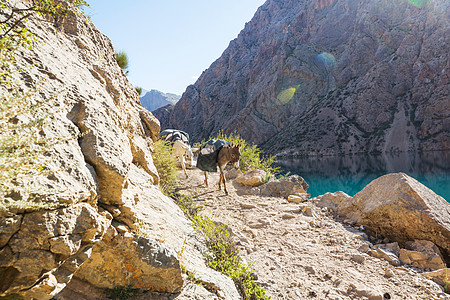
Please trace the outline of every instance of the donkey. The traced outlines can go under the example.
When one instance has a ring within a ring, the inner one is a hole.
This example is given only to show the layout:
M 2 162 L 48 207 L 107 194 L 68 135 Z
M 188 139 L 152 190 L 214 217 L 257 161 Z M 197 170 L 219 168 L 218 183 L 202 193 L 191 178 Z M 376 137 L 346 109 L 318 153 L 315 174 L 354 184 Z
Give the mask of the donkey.
M 229 163 L 233 163 L 235 168 L 239 168 L 239 164 L 240 156 L 241 155 L 240 150 L 241 144 L 236 145 L 232 141 L 231 144 L 226 144 L 220 148 L 218 153 L 217 160 L 217 165 L 220 169 L 219 186 L 219 190 L 221 190 L 221 183 L 223 183 L 224 189 L 225 194 L 228 195 L 226 188 L 225 180 L 224 171 L 225 166 Z M 204 182 L 206 186 L 208 186 L 207 175 L 207 171 L 204 171 L 205 180 Z
M 188 163 L 191 168 L 193 165 L 193 153 L 191 147 L 180 140 L 175 140 L 173 144 L 173 149 L 172 153 L 180 162 L 182 168 L 187 179 L 188 177 L 185 165 L 186 164 L 185 157 L 185 155 L 188 159 Z

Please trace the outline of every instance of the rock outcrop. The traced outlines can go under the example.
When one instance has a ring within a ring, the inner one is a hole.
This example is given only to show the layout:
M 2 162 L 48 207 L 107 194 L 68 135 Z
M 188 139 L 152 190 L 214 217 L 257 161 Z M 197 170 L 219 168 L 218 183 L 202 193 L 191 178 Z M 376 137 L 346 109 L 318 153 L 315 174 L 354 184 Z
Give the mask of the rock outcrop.
M 387 0 L 365 1 L 348 0 L 342 1 L 326 1 L 268 0 L 216 61 L 203 73 L 195 84 L 188 87 L 169 115 L 167 109 L 154 112 L 164 128 L 178 128 L 189 132 L 195 142 L 215 135 L 220 130 L 229 133 L 236 132 L 246 140 L 260 145 L 267 152 L 280 155 L 299 155 L 344 153 L 450 149 L 449 83 L 450 71 L 449 63 L 450 27 L 449 19 L 450 4 L 446 1 L 433 0 L 425 1 Z
M 40 134 L 61 141 L 48 150 L 48 172 L 22 182 L 38 193 L 36 200 L 47 205 L 48 209 L 39 211 L 27 206 L 28 196 L 20 193 L 1 201 L 15 208 L 0 211 L 0 297 L 14 295 L 28 299 L 105 299 L 104 289 L 120 287 L 139 288 L 141 292 L 154 292 L 183 295 L 186 299 L 193 299 L 193 292 L 209 298 L 239 299 L 239 294 L 230 278 L 208 268 L 203 254 L 205 246 L 179 208 L 158 189 L 159 176 L 152 159 L 153 143 L 157 140 L 160 129 L 159 121 L 140 105 L 137 93 L 115 61 L 113 43 L 80 13 L 72 13 L 55 28 L 52 23 L 41 20 L 30 20 L 27 27 L 41 42 L 36 43 L 33 50 L 26 49 L 18 53 L 15 64 L 14 81 L 25 91 L 35 91 L 32 99 L 46 104 L 51 116 Z M 203 286 L 196 286 L 186 281 L 187 275 L 181 270 L 189 270 Z
M 415 240 L 417 241 L 407 242 L 406 244 L 410 250 L 405 249 L 401 249 L 399 254 L 399 258 L 402 262 L 407 264 L 412 265 L 420 269 L 426 269 L 437 270 L 446 268 L 446 265 L 439 250 L 436 245 L 429 241 L 423 241 Z
M 108 214 L 100 214 L 90 205 L 86 203 L 80 203 L 67 208 L 50 211 L 29 213 L 24 215 L 20 222 L 20 227 L 9 240 L 0 250 L 0 272 L 1 278 L 0 295 L 19 294 L 29 299 L 48 299 L 60 292 L 71 279 L 74 273 L 91 255 L 93 246 L 102 239 L 113 218 Z
M 404 248 L 418 248 L 410 241 L 421 240 L 429 241 L 439 246 L 448 262 L 450 255 L 450 204 L 444 199 L 414 179 L 403 173 L 394 173 L 377 178 L 353 197 L 331 197 L 331 194 L 325 195 L 324 199 L 325 203 L 333 202 L 329 208 L 335 211 L 350 222 L 360 225 L 375 233 L 397 242 Z M 407 251 L 403 256 L 408 259 Z

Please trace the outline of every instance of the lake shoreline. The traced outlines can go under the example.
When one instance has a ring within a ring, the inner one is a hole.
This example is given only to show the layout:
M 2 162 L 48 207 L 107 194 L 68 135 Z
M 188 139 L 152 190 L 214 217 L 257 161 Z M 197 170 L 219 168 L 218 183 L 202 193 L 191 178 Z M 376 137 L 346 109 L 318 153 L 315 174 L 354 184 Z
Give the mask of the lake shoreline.
M 380 155 L 359 154 L 336 156 L 312 156 L 292 158 L 277 159 L 276 166 L 280 167 L 283 174 L 288 172 L 302 176 L 310 186 L 308 192 L 313 196 L 321 195 L 327 192 L 343 191 L 349 195 L 353 196 L 373 180 L 386 174 L 402 172 L 416 179 L 442 197 L 448 202 L 450 202 L 450 151 L 425 151 L 423 152 L 404 152 L 394 155 L 387 153 Z

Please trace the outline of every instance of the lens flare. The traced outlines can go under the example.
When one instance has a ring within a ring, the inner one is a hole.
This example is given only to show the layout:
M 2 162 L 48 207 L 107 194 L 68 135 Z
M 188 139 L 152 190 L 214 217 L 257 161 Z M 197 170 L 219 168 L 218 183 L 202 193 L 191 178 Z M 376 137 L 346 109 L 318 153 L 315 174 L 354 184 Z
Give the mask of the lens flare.
M 282 91 L 277 95 L 277 104 L 279 105 L 283 105 L 287 103 L 291 100 L 294 95 L 296 91 L 300 86 L 300 84 L 299 84 L 295 87 L 289 88 Z
M 324 53 L 321 53 L 316 56 L 316 60 L 321 64 L 327 67 L 332 68 L 336 66 L 336 61 L 335 57 L 331 54 L 326 52 L 322 52 Z
M 408 2 L 416 7 L 421 8 L 425 6 L 427 4 L 428 0 L 408 0 Z

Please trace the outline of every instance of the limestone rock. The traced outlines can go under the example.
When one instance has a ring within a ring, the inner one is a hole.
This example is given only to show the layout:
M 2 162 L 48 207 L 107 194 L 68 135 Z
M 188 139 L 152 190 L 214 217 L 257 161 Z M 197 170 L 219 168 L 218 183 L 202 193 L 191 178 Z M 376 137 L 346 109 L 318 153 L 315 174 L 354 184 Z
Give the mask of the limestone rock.
M 320 207 L 326 207 L 332 210 L 332 211 L 336 211 L 338 206 L 341 202 L 350 201 L 352 197 L 341 191 L 336 191 L 338 192 L 331 193 L 329 192 L 319 196 L 315 198 L 316 202 L 316 204 Z
M 68 17 L 68 21 L 60 29 L 69 31 L 62 34 L 54 30 L 53 23 L 31 20 L 28 24 L 29 30 L 38 36 L 42 42 L 36 44 L 33 50 L 24 50 L 17 57 L 15 67 L 24 69 L 13 74 L 27 74 L 13 79 L 22 86 L 30 90 L 44 82 L 35 96 L 36 100 L 53 99 L 49 104 L 53 120 L 45 127 L 43 132 L 47 138 L 67 138 L 66 142 L 56 145 L 50 150 L 52 157 L 49 169 L 55 172 L 54 176 L 38 176 L 30 184 L 47 187 L 59 193 L 53 193 L 51 201 L 68 205 L 84 201 L 95 205 L 97 201 L 108 204 L 120 205 L 122 188 L 132 164 L 141 164 L 148 173 L 152 174 L 153 182 L 157 184 L 158 177 L 151 158 L 152 137 L 156 137 L 159 132 L 159 122 L 155 117 L 140 106 L 138 95 L 115 60 L 113 44 L 92 23 L 78 13 L 73 13 Z
M 400 252 L 400 248 L 397 242 L 392 242 L 394 243 L 380 244 L 374 245 L 374 248 L 377 249 L 384 249 L 389 251 L 393 253 L 398 256 Z
M 401 249 L 399 258 L 403 263 L 415 266 L 416 267 L 425 270 L 429 269 L 434 270 L 442 269 L 446 267 L 446 265 L 439 250 L 436 245 L 431 242 L 427 241 L 421 241 L 417 240 L 412 242 L 407 242 L 407 246 L 412 250 Z
M 282 197 L 286 198 L 290 195 L 295 194 L 301 194 L 306 192 L 309 186 L 304 180 L 301 176 L 295 175 L 290 176 L 279 179 L 271 181 L 261 186 L 252 188 L 249 192 L 252 194 L 264 196 Z
M 227 180 L 236 179 L 238 177 L 243 175 L 242 171 L 240 171 L 240 169 L 231 168 L 233 169 L 227 171 L 225 174 L 225 176 Z
M 110 288 L 114 283 L 109 278 L 117 279 L 117 283 L 131 284 L 153 290 L 160 289 L 165 292 L 179 292 L 182 284 L 179 261 L 175 253 L 185 247 L 183 261 L 187 268 L 198 274 L 198 278 L 211 286 L 226 299 L 239 299 L 239 294 L 231 279 L 208 268 L 202 254 L 204 245 L 173 200 L 163 195 L 158 189 L 159 177 L 152 158 L 153 144 L 160 130 L 159 120 L 141 106 L 136 91 L 116 62 L 112 42 L 97 29 L 91 21 L 77 13 L 71 13 L 56 31 L 52 23 L 41 20 L 31 20 L 27 24 L 29 30 L 41 40 L 32 50 L 26 49 L 18 53 L 13 69 L 14 80 L 26 91 L 39 87 L 35 101 L 51 99 L 49 114 L 53 116 L 41 134 L 48 138 L 67 138 L 67 140 L 48 149 L 51 160 L 47 167 L 56 174 L 38 176 L 26 184 L 52 190 L 47 202 L 64 207 L 53 210 L 29 213 L 27 209 L 11 211 L 0 219 L 0 297 L 16 293 L 27 299 L 50 299 L 68 286 L 73 293 L 80 293 L 72 299 L 82 299 L 85 294 L 106 282 Z M 98 278 L 86 276 L 91 282 L 78 285 L 86 271 L 79 271 L 91 256 L 95 254 L 96 268 L 106 270 Z M 121 221 L 120 234 L 111 224 L 114 217 L 114 225 Z M 104 249 L 104 257 L 94 249 Z M 144 269 L 148 277 L 138 273 Z M 109 259 L 102 267 L 102 258 Z M 6 87 L 0 86 L 0 94 Z M 81 286 L 83 290 L 77 290 L 76 286 Z M 127 250 L 121 253 L 116 249 Z
M 289 195 L 287 199 L 289 202 L 296 203 L 301 203 L 308 200 L 309 196 L 306 192 L 302 193 L 299 193 L 295 195 Z
M 67 285 L 67 294 L 64 289 L 60 296 L 69 297 L 68 295 L 83 295 L 84 290 L 97 290 L 107 285 L 111 286 L 121 274 L 126 276 L 120 280 L 121 284 L 139 286 L 152 290 L 163 289 L 167 291 L 171 289 L 178 290 L 180 267 L 176 268 L 176 260 L 188 270 L 195 274 L 197 280 L 223 294 L 225 299 L 239 299 L 239 294 L 230 278 L 208 268 L 201 251 L 206 251 L 205 246 L 201 243 L 192 226 L 172 199 L 163 195 L 157 186 L 151 183 L 151 176 L 143 168 L 139 168 L 133 164 L 126 179 L 122 194 L 121 203 L 117 208 L 120 212 L 117 216 L 117 212 L 113 206 L 104 206 L 110 211 L 116 211 L 116 219 L 128 226 L 113 221 L 115 227 L 111 226 L 105 239 L 94 249 L 92 258 L 88 264 L 73 277 L 77 280 Z M 148 248 L 160 249 L 170 266 L 159 265 L 159 270 L 149 265 L 145 255 L 136 250 L 136 244 L 143 240 L 143 244 L 149 244 Z M 135 276 L 141 268 L 147 269 L 148 276 Z M 103 275 L 96 278 L 92 268 L 101 269 Z M 173 280 L 166 283 L 160 280 L 160 276 L 170 276 Z M 129 268 L 123 268 L 122 263 L 129 264 Z M 181 294 L 189 294 L 189 291 L 182 290 Z M 110 259 L 103 258 L 104 251 Z M 175 251 L 183 254 L 174 256 Z M 137 236 L 129 231 L 138 232 Z M 151 287 L 156 281 L 158 285 Z M 120 248 L 124 251 L 115 251 Z M 154 247 L 150 245 L 158 245 Z
M 0 249 L 4 247 L 8 242 L 12 235 L 18 231 L 22 220 L 22 216 L 20 215 L 14 215 L 10 217 L 1 218 L 3 219 L 0 222 Z
M 112 289 L 117 286 L 130 286 L 134 288 L 142 288 L 143 290 L 164 292 L 167 293 L 175 293 L 180 291 L 183 284 L 181 273 L 181 268 L 175 252 L 163 246 L 159 242 L 131 234 L 115 235 L 112 239 L 106 239 L 96 244 L 91 256 L 77 272 L 77 278 L 89 283 L 96 287 Z
M 160 130 L 161 129 L 159 120 L 155 117 L 149 111 L 145 110 L 140 110 L 139 115 L 142 121 L 143 121 L 147 128 L 150 136 L 154 143 L 158 139 Z
M 0 251 L 0 278 L 5 278 L 2 283 L 0 295 L 22 292 L 23 297 L 37 297 L 41 299 L 49 299 L 63 288 L 80 266 L 89 256 L 92 245 L 102 239 L 110 222 L 106 217 L 100 215 L 93 207 L 86 203 L 81 203 L 68 208 L 49 211 L 29 213 L 24 215 L 19 229 L 9 241 L 7 246 Z
M 255 187 L 264 184 L 264 180 L 266 176 L 266 172 L 262 170 L 254 169 L 248 171 L 242 175 L 236 178 L 235 181 L 240 184 L 247 186 Z
M 432 280 L 437 283 L 443 287 L 450 284 L 450 268 L 445 268 L 443 269 L 442 269 L 430 272 L 426 272 L 422 273 L 423 276 Z
M 381 258 L 382 258 L 388 261 L 391 265 L 395 266 L 399 266 L 400 265 L 400 261 L 398 257 L 393 253 L 384 249 L 380 248 L 377 249 L 368 251 L 368 254 L 374 257 Z
M 365 260 L 365 256 L 364 256 L 360 254 L 353 254 L 351 257 L 352 260 L 358 263 L 362 264 Z
M 282 155 L 299 155 L 348 153 L 353 152 L 427 150 L 450 149 L 448 127 L 449 115 L 443 112 L 448 111 L 449 103 L 448 93 L 449 25 L 446 13 L 449 9 L 448 1 L 430 0 L 419 9 L 409 1 L 369 1 L 361 3 L 353 0 L 302 1 L 286 0 L 282 1 L 268 1 L 258 9 L 253 18 L 216 61 L 185 92 L 170 114 L 166 108 L 154 112 L 162 124 L 162 128 L 178 128 L 189 132 L 194 141 L 204 140 L 222 130 L 226 133 L 236 132 L 247 141 L 261 145 L 265 152 Z
M 433 242 L 443 250 L 443 255 L 449 258 L 450 250 L 450 204 L 432 191 L 414 179 L 403 173 L 395 173 L 386 175 L 376 179 L 353 197 L 352 201 L 345 201 L 338 205 L 338 212 L 355 222 L 396 242 L 405 247 L 407 241 L 416 240 L 427 240 Z
M 383 295 L 375 289 L 373 287 L 369 287 L 362 283 L 351 283 L 347 292 L 349 296 L 354 297 L 360 297 L 365 299 L 376 300 L 383 300 Z
M 303 213 L 303 214 L 307 216 L 316 218 L 317 216 L 317 214 L 315 212 L 312 208 L 310 204 L 301 204 L 299 207 L 299 211 Z

